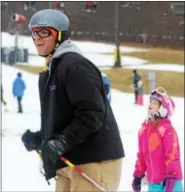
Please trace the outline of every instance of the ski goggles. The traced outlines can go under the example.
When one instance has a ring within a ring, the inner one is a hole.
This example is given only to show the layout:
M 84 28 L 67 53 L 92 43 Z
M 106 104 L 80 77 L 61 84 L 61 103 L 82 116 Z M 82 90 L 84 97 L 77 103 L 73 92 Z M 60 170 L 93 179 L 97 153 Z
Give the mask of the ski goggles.
M 56 31 L 53 29 L 48 28 L 44 28 L 39 30 L 35 28 L 35 30 L 34 28 L 31 32 L 31 36 L 32 34 L 33 39 L 36 39 L 37 36 L 41 37 L 39 38 L 44 38 L 48 37 L 52 34 L 56 39 L 57 35 L 57 31 Z
M 167 93 L 165 89 L 161 87 L 159 87 L 155 89 L 151 92 L 151 95 L 155 95 L 156 94 L 158 96 L 162 96 L 163 97 L 167 95 Z

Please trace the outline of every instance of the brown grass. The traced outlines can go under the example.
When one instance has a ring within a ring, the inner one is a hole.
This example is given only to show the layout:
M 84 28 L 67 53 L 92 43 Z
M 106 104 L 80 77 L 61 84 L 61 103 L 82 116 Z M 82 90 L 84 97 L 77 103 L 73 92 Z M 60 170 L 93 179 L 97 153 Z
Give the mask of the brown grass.
M 156 71 L 157 82 L 156 83 L 157 86 L 162 86 L 166 89 L 169 94 L 175 96 L 184 97 L 184 73 L 171 72 L 165 71 Z M 101 69 L 101 71 L 107 74 L 111 81 L 111 84 L 113 88 L 126 92 L 133 92 L 131 85 L 132 85 L 132 69 L 125 69 L 121 68 L 123 69 L 111 69 L 109 70 Z M 147 70 L 143 70 L 137 69 L 138 73 L 140 74 L 142 78 L 144 83 L 145 93 L 148 94 L 149 92 L 148 72 Z M 34 74 L 38 74 L 39 72 L 43 71 L 43 67 L 35 67 L 31 66 L 17 65 L 18 68 Z
M 161 86 L 165 88 L 169 94 L 170 95 L 182 97 L 184 97 L 184 73 L 171 72 L 165 71 L 156 71 L 156 78 L 157 78 L 156 82 L 156 86 Z M 131 85 L 132 85 L 132 69 L 112 69 L 110 70 L 100 70 L 103 72 L 107 74 L 111 81 L 112 87 L 126 92 L 133 92 Z M 145 93 L 147 94 L 150 92 L 149 91 L 148 70 L 141 70 L 137 69 L 138 72 L 142 78 L 144 85 Z
M 177 51 L 169 49 L 157 49 L 153 48 L 155 49 L 150 49 L 150 51 L 144 52 L 140 52 L 126 53 L 122 53 L 122 56 L 130 56 L 137 57 L 141 59 L 147 60 L 151 63 L 159 63 L 176 64 L 180 64 L 184 65 L 184 51 L 180 51 L 180 50 Z
M 132 47 L 141 48 L 145 48 L 143 49 L 148 48 L 157 49 L 161 49 L 165 50 L 163 49 L 169 50 L 180 51 L 184 51 L 184 47 L 179 47 L 164 45 L 159 45 L 145 44 L 130 42 L 131 43 L 123 42 L 125 43 L 120 43 L 120 45 L 125 46 Z
M 16 66 L 16 67 L 20 69 L 28 72 L 34 74 L 39 74 L 42 70 L 43 72 L 43 67 L 32 66 L 22 65 L 21 64 Z

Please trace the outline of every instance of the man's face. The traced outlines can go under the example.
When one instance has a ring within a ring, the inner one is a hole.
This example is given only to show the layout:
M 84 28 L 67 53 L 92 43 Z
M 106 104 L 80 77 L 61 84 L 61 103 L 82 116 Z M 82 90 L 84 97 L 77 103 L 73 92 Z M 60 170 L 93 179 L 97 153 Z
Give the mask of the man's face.
M 40 55 L 45 55 L 49 54 L 53 49 L 54 51 L 56 41 L 56 37 L 53 34 L 50 29 L 42 27 L 43 28 L 34 28 L 32 31 L 32 36 L 34 40 L 34 43 L 36 47 L 39 54 Z

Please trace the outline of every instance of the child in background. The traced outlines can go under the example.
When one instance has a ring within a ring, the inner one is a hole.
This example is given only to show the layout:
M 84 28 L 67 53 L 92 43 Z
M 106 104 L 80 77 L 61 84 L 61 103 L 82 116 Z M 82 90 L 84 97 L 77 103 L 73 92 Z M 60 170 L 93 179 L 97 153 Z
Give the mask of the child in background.
M 148 107 L 148 120 L 143 123 L 142 127 L 139 131 L 138 138 L 139 151 L 138 151 L 134 174 L 133 173 L 134 178 L 132 183 L 132 187 L 135 192 L 141 192 L 141 181 L 145 174 L 146 173 L 148 184 L 148 192 L 183 192 L 182 179 L 182 171 L 180 159 L 180 148 L 177 134 L 169 118 L 173 113 L 175 105 L 172 99 L 167 95 L 165 90 L 160 87 L 153 91 L 150 96 L 150 103 Z
M 138 86 L 137 91 L 138 89 L 137 103 L 139 105 L 143 105 L 143 93 L 144 95 L 143 81 L 141 80 L 139 80 L 137 84 L 138 84 Z

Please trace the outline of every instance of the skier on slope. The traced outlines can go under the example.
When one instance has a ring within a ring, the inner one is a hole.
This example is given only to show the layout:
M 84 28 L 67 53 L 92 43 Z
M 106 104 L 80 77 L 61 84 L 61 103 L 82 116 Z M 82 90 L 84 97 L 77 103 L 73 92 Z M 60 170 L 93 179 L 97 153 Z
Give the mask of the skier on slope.
M 144 176 L 145 172 L 147 173 L 148 189 L 149 192 L 183 192 L 182 181 L 182 172 L 180 158 L 180 148 L 177 134 L 171 123 L 169 118 L 173 113 L 175 106 L 173 100 L 168 96 L 163 88 L 158 88 L 152 92 L 150 96 L 150 103 L 148 107 L 148 120 L 143 123 L 138 135 L 139 151 L 137 155 L 137 159 L 134 173 L 133 175 L 134 177 L 132 185 L 134 192 L 141 192 L 141 181 Z
M 18 108 L 18 113 L 23 113 L 22 101 L 26 87 L 25 81 L 24 81 L 22 77 L 22 73 L 18 72 L 17 75 L 16 79 L 13 81 L 12 90 L 13 96 L 17 98 Z
M 58 157 L 63 156 L 68 159 L 74 164 L 80 167 L 87 175 L 95 180 L 102 186 L 111 191 L 118 190 L 121 171 L 122 159 L 124 156 L 124 152 L 117 124 L 105 94 L 103 84 L 101 73 L 95 65 L 84 57 L 77 46 L 70 41 L 69 21 L 66 15 L 59 11 L 49 9 L 36 12 L 32 17 L 29 24 L 29 28 L 35 45 L 38 51 L 39 55 L 46 58 L 45 70 L 39 75 L 39 85 L 41 109 L 41 130 L 36 132 L 31 132 L 28 130 L 23 134 L 22 139 L 25 146 L 28 151 L 36 150 L 40 150 L 44 168 L 46 180 L 49 180 L 57 175 L 56 184 L 56 191 L 98 191 L 96 187 L 74 172 L 62 162 Z

